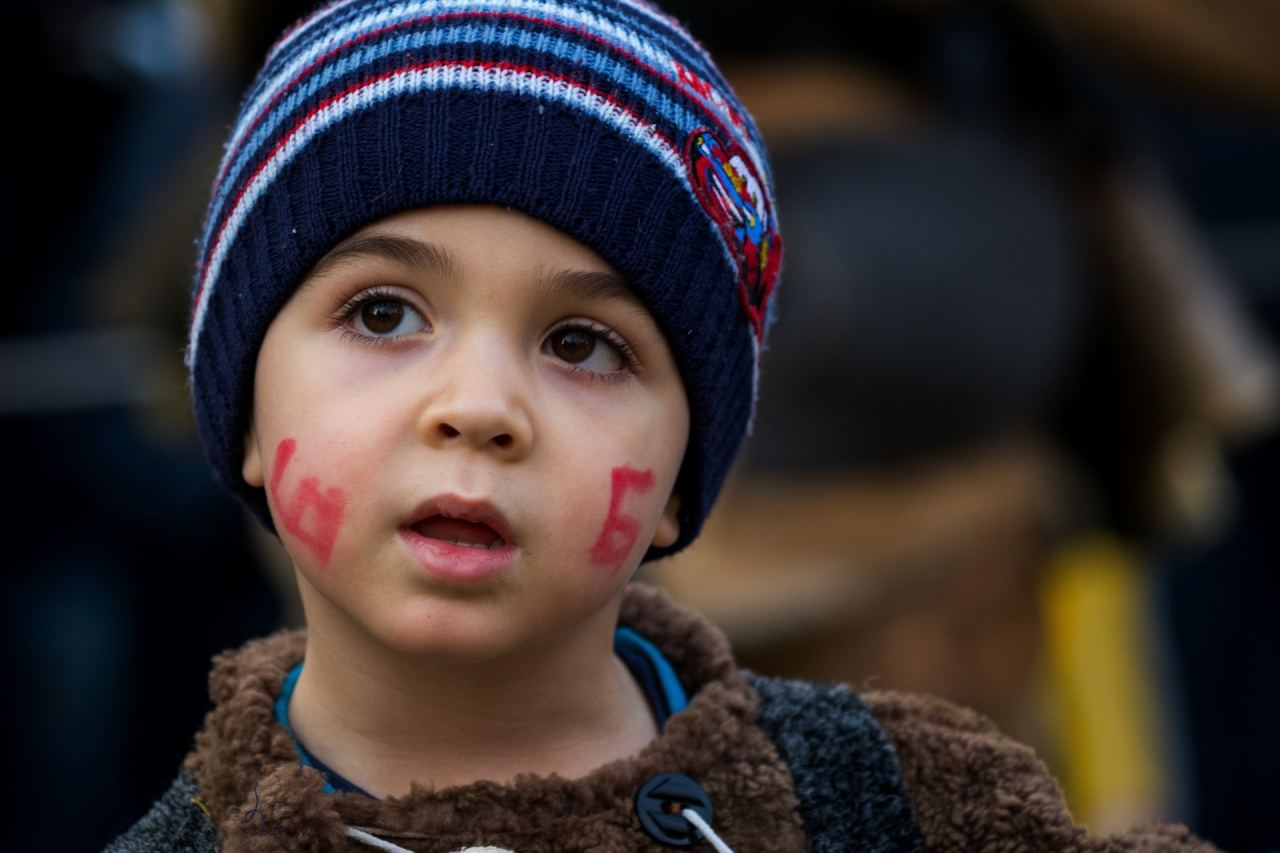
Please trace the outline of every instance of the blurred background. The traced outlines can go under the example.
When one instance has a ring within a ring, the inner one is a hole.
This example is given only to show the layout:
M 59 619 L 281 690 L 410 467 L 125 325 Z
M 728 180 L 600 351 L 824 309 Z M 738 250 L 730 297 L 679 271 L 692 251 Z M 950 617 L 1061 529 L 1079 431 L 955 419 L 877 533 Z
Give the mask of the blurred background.
M 1228 851 L 1262 853 L 1280 846 L 1280 356 L 1280 7 L 1270 0 L 669 0 L 661 4 L 704 41 L 758 121 L 772 152 L 787 255 L 755 431 L 701 540 L 686 553 L 641 572 L 724 627 L 745 664 L 762 672 L 937 694 L 975 707 L 1039 751 L 1061 783 L 1075 820 L 1103 833 L 1151 820 L 1182 820 Z M 278 32 L 312 6 L 299 0 L 52 0 L 2 6 L 11 91 L 8 154 L 0 171 L 5 311 L 0 317 L 0 428 L 5 456 L 3 593 L 5 781 L 16 809 L 6 848 L 93 852 L 139 817 L 171 780 L 208 705 L 204 684 L 211 654 L 300 619 L 286 558 L 214 484 L 195 437 L 181 362 L 194 244 L 222 139 L 240 93 Z

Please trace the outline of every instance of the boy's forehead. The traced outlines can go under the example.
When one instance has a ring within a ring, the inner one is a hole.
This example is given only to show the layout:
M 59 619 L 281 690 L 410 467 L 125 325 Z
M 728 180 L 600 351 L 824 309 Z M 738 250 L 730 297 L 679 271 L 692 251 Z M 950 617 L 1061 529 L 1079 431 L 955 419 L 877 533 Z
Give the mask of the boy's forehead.
M 321 258 L 307 275 L 305 281 L 311 281 L 346 267 L 358 265 L 363 261 L 385 260 L 417 271 L 433 273 L 444 278 L 457 278 L 460 266 L 459 261 L 446 245 L 395 232 L 361 231 L 339 243 Z
M 517 216 L 526 224 L 537 223 L 535 229 L 525 229 L 524 239 L 513 246 L 506 230 L 468 228 L 460 234 L 451 228 L 423 227 L 426 213 L 430 215 L 429 225 L 437 226 L 454 214 L 478 212 L 463 206 L 459 209 L 441 208 L 398 215 L 366 227 L 338 243 L 319 260 L 305 278 L 303 285 L 363 262 L 386 262 L 448 282 L 459 282 L 477 271 L 470 269 L 467 261 L 477 256 L 489 260 L 495 251 L 524 252 L 533 247 L 536 254 L 517 259 L 528 263 L 528 279 L 537 301 L 565 300 L 580 301 L 610 301 L 626 303 L 652 317 L 648 307 L 628 282 L 590 248 L 546 225 L 517 212 L 480 208 L 479 212 L 510 221 Z
M 648 307 L 623 277 L 611 270 L 606 271 L 563 269 L 555 271 L 545 271 L 538 277 L 536 295 L 539 300 L 566 298 L 587 301 L 607 300 L 627 303 L 643 312 L 652 319 Z

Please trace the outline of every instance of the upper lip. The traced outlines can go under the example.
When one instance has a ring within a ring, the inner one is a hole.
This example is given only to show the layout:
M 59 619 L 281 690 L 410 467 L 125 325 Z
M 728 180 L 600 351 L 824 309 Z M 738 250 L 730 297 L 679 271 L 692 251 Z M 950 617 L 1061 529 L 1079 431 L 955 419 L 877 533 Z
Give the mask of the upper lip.
M 486 499 L 472 499 L 452 494 L 444 494 L 426 500 L 416 508 L 403 526 L 409 528 L 431 517 L 438 516 L 487 525 L 491 528 L 509 545 L 515 542 L 511 526 L 499 509 Z

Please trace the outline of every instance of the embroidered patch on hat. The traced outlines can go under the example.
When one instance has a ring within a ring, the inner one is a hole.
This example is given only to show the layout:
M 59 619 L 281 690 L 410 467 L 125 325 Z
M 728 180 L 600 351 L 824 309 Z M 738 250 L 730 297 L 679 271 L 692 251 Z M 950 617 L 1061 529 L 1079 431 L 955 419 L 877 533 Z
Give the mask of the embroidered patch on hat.
M 741 299 L 758 341 L 763 339 L 768 303 L 778 276 L 781 254 L 781 240 L 775 216 L 761 180 L 745 151 L 736 144 L 726 145 L 709 129 L 701 128 L 691 133 L 685 148 L 685 157 L 693 185 L 703 207 L 719 226 L 735 257 Z

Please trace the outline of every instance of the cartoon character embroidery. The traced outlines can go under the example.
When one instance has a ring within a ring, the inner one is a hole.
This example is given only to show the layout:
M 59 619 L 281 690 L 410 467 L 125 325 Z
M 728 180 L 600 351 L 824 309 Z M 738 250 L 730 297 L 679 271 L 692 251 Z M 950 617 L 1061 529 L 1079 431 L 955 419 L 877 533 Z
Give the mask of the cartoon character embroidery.
M 778 275 L 781 255 L 781 240 L 771 203 L 747 153 L 738 145 L 727 146 L 708 128 L 700 128 L 691 134 L 686 146 L 685 157 L 694 188 L 703 206 L 718 224 L 737 261 L 740 296 L 758 341 L 763 338 L 768 302 Z

